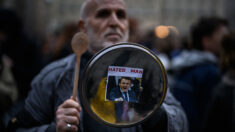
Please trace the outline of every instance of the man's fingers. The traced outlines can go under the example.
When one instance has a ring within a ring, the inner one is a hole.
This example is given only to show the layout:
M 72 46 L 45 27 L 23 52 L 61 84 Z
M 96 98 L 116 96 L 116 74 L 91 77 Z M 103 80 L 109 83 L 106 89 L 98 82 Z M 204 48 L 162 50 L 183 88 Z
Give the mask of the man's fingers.
M 57 116 L 57 120 L 56 118 L 58 124 L 62 125 L 65 124 L 63 125 L 70 123 L 68 124 L 78 125 L 79 123 L 79 118 L 78 118 L 75 116 L 70 116 L 61 115 Z
M 77 117 L 71 116 L 65 116 L 65 119 L 64 119 L 66 122 L 67 123 L 75 125 L 78 125 L 79 123 L 79 121 Z
M 81 108 L 80 104 L 72 99 L 69 99 L 67 100 L 61 105 L 58 107 L 65 108 L 75 108 L 79 111 L 77 112 L 81 112 L 82 108 Z
M 76 97 L 75 101 L 78 102 L 78 97 Z M 72 95 L 71 97 L 69 98 L 74 100 Z
M 65 131 L 72 132 L 77 132 L 78 131 L 78 127 L 76 125 L 70 124 L 72 126 L 68 127 L 70 126 L 67 126 L 67 123 L 64 128 Z
M 78 109 L 72 108 L 64 108 L 64 114 L 68 116 L 75 116 L 79 119 L 80 119 L 80 115 L 78 111 L 76 110 Z
M 56 128 L 59 132 L 60 130 L 65 131 L 76 131 L 78 130 L 77 126 L 79 123 L 80 115 L 81 109 L 82 111 L 80 104 L 76 101 L 72 99 L 68 99 L 62 103 L 58 108 L 56 112 Z
M 66 131 L 71 132 L 77 132 L 78 130 L 78 129 L 77 125 L 72 124 L 68 123 L 60 123 L 58 124 L 57 125 L 57 131 L 62 132 L 68 132 Z

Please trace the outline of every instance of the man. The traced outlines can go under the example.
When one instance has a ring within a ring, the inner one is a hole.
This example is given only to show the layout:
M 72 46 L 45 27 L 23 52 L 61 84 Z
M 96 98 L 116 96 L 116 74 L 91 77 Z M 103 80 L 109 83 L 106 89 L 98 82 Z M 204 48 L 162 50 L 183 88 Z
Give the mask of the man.
M 224 37 L 222 40 L 220 64 L 221 64 L 221 69 L 224 73 L 221 80 L 218 84 L 214 89 L 212 93 L 212 97 L 207 111 L 206 120 L 204 126 L 203 132 L 213 131 L 214 132 L 219 132 L 223 131 L 230 132 L 234 132 L 235 130 L 235 112 L 234 107 L 235 109 L 235 102 L 234 104 L 235 98 L 235 53 L 235 32 L 232 32 Z
M 132 79 L 129 77 L 122 77 L 120 78 L 118 83 L 119 87 L 115 88 L 112 89 L 110 93 L 110 99 L 114 101 L 120 101 L 135 102 L 137 103 L 138 101 L 136 95 L 136 93 L 132 90 L 130 90 L 132 82 Z
M 226 20 L 221 18 L 215 17 L 202 17 L 196 24 L 192 26 L 191 30 L 192 46 L 192 50 L 186 50 L 182 51 L 180 55 L 172 59 L 172 69 L 175 74 L 175 83 L 173 87 L 173 92 L 176 97 L 182 104 L 187 114 L 189 120 L 190 128 L 190 132 L 196 132 L 200 131 L 201 127 L 202 121 L 205 115 L 206 108 L 208 105 L 208 100 L 210 99 L 213 87 L 218 83 L 220 79 L 220 75 L 219 70 L 217 64 L 217 58 L 219 55 L 219 51 L 221 47 L 221 40 L 224 35 L 228 33 L 228 24 Z
M 75 63 L 75 55 L 72 55 L 62 60 L 53 63 L 48 66 L 36 77 L 32 83 L 32 90 L 27 99 L 26 98 L 25 110 L 18 115 L 11 125 L 16 127 L 18 131 L 62 131 L 68 131 L 101 132 L 105 131 L 109 132 L 128 131 L 139 131 L 144 130 L 165 127 L 161 130 L 178 131 L 186 131 L 187 123 L 184 113 L 179 104 L 171 95 L 170 93 L 167 94 L 166 99 L 161 108 L 156 112 L 155 116 L 141 125 L 134 126 L 130 128 L 116 128 L 110 127 L 100 124 L 89 116 L 87 112 L 83 109 L 78 101 L 70 98 L 72 93 L 72 81 Z M 87 33 L 89 42 L 88 51 L 81 56 L 81 71 L 84 69 L 85 65 L 94 54 L 103 48 L 118 42 L 123 42 L 128 40 L 128 20 L 126 12 L 125 4 L 123 0 L 86 0 L 81 9 L 81 20 L 77 23 L 82 32 Z

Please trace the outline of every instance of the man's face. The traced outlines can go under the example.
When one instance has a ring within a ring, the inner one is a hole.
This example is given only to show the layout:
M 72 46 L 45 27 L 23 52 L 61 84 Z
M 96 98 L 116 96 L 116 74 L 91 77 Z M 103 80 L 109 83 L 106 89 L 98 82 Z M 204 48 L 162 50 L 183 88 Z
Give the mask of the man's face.
M 221 25 L 212 35 L 211 37 L 210 35 L 210 45 L 209 50 L 217 56 L 219 56 L 219 55 L 221 48 L 221 43 L 222 39 L 225 35 L 229 33 L 228 28 L 225 26 Z
M 87 17 L 88 18 L 84 21 L 85 23 L 85 29 L 87 33 L 89 42 L 89 45 L 88 50 L 93 53 L 95 53 L 104 48 L 111 45 L 116 44 L 114 43 L 124 42 L 128 40 L 128 34 L 129 28 L 127 16 L 124 2 L 121 0 L 94 0 L 95 4 L 93 5 L 91 10 Z
M 119 86 L 123 92 L 127 92 L 131 85 L 131 81 L 123 78 L 123 80 L 122 78 L 119 84 Z

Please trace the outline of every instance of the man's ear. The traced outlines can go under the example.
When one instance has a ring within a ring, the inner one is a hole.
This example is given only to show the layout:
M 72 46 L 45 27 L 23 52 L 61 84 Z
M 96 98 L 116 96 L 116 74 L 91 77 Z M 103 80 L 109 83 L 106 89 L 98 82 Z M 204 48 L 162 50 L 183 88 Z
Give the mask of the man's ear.
M 78 23 L 79 30 L 84 33 L 86 33 L 87 32 L 85 27 L 85 23 L 84 20 L 79 20 Z

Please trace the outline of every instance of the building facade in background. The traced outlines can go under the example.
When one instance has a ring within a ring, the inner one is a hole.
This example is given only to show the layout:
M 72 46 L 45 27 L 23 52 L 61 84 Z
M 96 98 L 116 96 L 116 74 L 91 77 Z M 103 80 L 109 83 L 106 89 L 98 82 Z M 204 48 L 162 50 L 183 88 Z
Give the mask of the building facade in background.
M 128 9 L 128 13 L 139 21 L 140 30 L 143 32 L 152 28 L 152 29 L 156 26 L 160 25 L 175 26 L 179 31 L 183 35 L 188 34 L 190 26 L 194 22 L 201 16 L 220 16 L 229 19 L 231 24 L 231 28 L 235 29 L 235 9 L 233 8 L 235 5 L 235 0 L 150 0 L 146 1 L 142 0 L 126 0 L 127 5 Z M 1 7 L 7 7 L 15 9 L 23 19 L 26 26 L 26 30 L 37 35 L 45 35 L 48 33 L 53 32 L 64 24 L 71 22 L 76 22 L 79 18 L 79 12 L 81 4 L 84 0 L 19 0 L 0 0 Z

